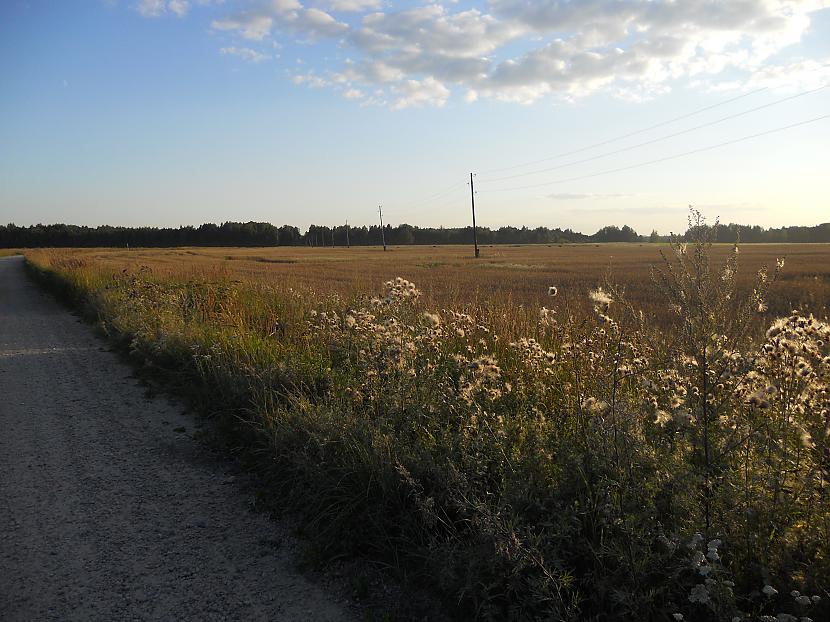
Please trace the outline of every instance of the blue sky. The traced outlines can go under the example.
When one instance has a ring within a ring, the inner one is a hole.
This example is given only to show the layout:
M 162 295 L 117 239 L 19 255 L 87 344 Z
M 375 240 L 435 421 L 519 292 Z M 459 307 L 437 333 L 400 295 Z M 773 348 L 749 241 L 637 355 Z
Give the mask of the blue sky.
M 25 225 L 40 222 L 166 226 L 230 220 L 259 220 L 294 224 L 373 223 L 380 202 L 389 223 L 462 226 L 469 222 L 468 172 L 476 171 L 478 223 L 569 227 L 590 232 L 606 224 L 629 224 L 642 232 L 682 230 L 687 206 L 694 203 L 710 218 L 769 226 L 829 222 L 830 118 L 745 140 L 741 138 L 830 115 L 830 1 L 600 0 L 566 1 L 494 0 L 487 2 L 385 2 L 381 0 L 97 0 L 55 2 L 6 0 L 0 8 L 0 221 Z

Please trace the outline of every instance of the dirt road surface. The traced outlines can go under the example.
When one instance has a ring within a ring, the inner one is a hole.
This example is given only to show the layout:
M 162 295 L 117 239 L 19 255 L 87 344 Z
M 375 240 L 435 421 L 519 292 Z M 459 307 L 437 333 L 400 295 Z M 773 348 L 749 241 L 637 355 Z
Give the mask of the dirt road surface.
M 345 600 L 295 571 L 295 548 L 285 527 L 252 510 L 250 496 L 221 463 L 189 436 L 195 420 L 167 399 L 148 397 L 129 369 L 93 332 L 25 278 L 22 257 L 0 259 L 0 617 L 4 622 L 46 620 L 351 620 Z

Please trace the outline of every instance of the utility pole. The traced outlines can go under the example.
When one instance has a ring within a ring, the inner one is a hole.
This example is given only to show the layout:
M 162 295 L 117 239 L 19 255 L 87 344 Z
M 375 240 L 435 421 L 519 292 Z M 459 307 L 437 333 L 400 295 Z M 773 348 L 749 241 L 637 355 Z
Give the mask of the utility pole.
M 385 240 L 385 235 L 383 226 L 382 213 L 382 207 L 380 204 L 378 210 L 379 208 L 380 227 L 381 231 L 383 248 L 384 252 L 388 249 L 387 248 Z
M 350 248 L 349 233 L 349 229 L 348 220 L 346 220 L 346 244 L 347 248 Z
M 476 220 L 475 213 L 475 204 L 474 197 L 475 193 L 474 188 L 474 173 L 470 172 L 470 176 L 471 198 L 472 214 L 473 232 L 474 250 L 474 254 L 475 258 L 480 258 L 480 251 L 477 242 Z

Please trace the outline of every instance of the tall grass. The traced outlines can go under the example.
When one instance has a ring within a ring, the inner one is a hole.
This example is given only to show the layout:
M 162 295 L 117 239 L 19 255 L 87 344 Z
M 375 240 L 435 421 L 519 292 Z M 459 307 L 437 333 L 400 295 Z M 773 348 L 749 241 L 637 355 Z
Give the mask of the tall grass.
M 662 296 L 661 323 L 629 302 L 613 283 L 584 294 L 589 307 L 563 306 L 554 289 L 544 308 L 431 309 L 425 306 L 416 285 L 401 278 L 389 280 L 375 298 L 314 297 L 287 287 L 212 279 L 157 278 L 151 270 L 116 272 L 63 253 L 29 253 L 31 271 L 87 308 L 110 335 L 230 423 L 236 438 L 257 452 L 281 502 L 303 513 L 305 527 L 325 556 L 363 555 L 430 581 L 461 619 L 723 620 L 828 619 L 830 596 L 830 395 L 830 325 L 801 311 L 781 318 L 766 317 L 771 288 L 782 265 L 758 273 L 753 291 L 736 286 L 740 255 L 736 249 L 722 265 L 714 265 L 704 227 L 698 240 L 687 247 L 676 243 L 653 274 Z

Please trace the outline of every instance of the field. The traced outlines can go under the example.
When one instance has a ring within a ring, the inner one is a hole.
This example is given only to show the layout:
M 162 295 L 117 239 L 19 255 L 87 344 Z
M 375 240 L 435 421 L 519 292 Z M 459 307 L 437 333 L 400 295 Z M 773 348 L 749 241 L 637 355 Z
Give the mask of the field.
M 457 619 L 566 620 L 816 620 L 830 617 L 830 323 L 830 245 L 716 246 L 701 239 L 686 245 L 592 245 L 484 247 L 478 261 L 467 247 L 231 249 L 227 248 L 42 250 L 26 252 L 32 275 L 81 308 L 134 358 L 221 422 L 229 443 L 253 456 L 278 504 L 298 513 L 322 560 L 357 554 L 440 594 Z
M 568 304 L 585 305 L 587 290 L 604 284 L 607 279 L 625 289 L 627 297 L 637 305 L 659 311 L 662 307 L 651 281 L 651 268 L 662 266 L 661 253 L 673 253 L 666 244 L 589 244 L 581 245 L 543 245 L 482 247 L 480 260 L 473 259 L 471 246 L 414 246 L 392 247 L 385 253 L 380 247 L 328 248 L 285 247 L 267 248 L 202 248 L 118 250 L 108 249 L 73 250 L 71 255 L 114 270 L 148 268 L 160 278 L 218 277 L 292 287 L 319 297 L 335 293 L 345 298 L 376 293 L 384 282 L 399 275 L 416 283 L 430 306 L 452 308 L 499 308 L 498 316 L 506 306 L 513 314 L 519 305 L 535 309 L 546 304 L 548 286 L 557 285 L 562 300 Z M 739 284 L 750 288 L 758 268 L 785 257 L 786 263 L 770 303 L 772 312 L 785 313 L 799 306 L 824 315 L 830 302 L 830 244 L 758 244 L 741 246 Z M 715 245 L 712 252 L 713 261 L 722 261 L 731 253 L 731 245 Z

